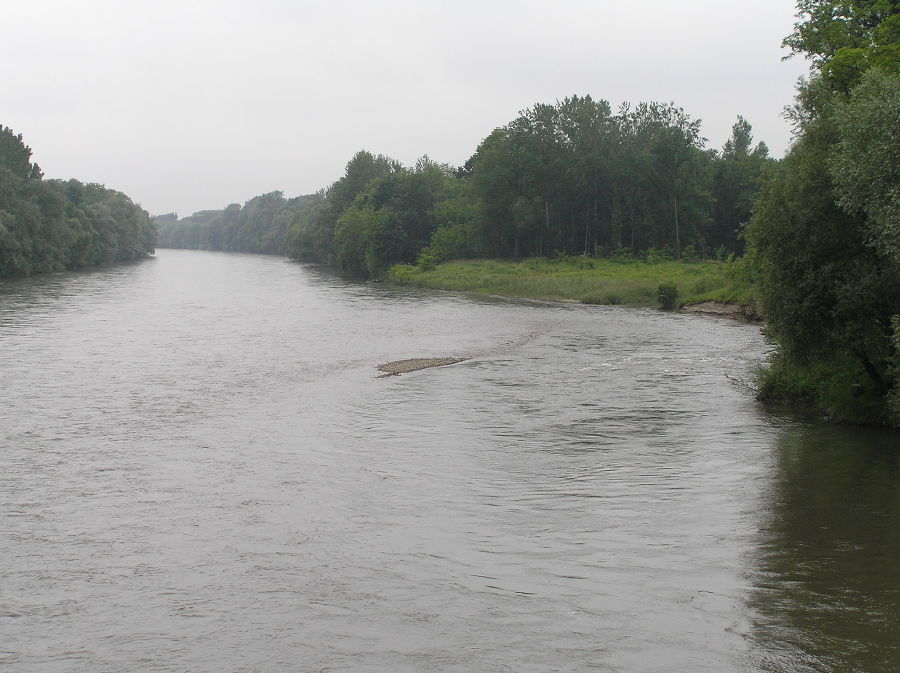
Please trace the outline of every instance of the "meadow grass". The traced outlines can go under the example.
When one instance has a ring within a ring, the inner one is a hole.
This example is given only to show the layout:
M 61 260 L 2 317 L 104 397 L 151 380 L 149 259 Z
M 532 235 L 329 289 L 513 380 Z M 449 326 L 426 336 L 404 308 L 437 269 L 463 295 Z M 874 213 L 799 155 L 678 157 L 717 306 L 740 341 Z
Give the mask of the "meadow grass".
M 709 300 L 748 303 L 752 302 L 752 286 L 735 272 L 734 263 L 711 261 L 659 261 L 651 263 L 634 260 L 610 260 L 579 257 L 566 257 L 558 259 L 533 258 L 519 261 L 477 260 L 454 261 L 441 264 L 429 270 L 409 265 L 396 265 L 388 271 L 388 280 L 395 283 L 428 288 L 549 300 L 575 301 L 593 304 L 644 306 L 657 306 L 657 289 L 662 282 L 674 282 L 678 291 L 677 304 Z

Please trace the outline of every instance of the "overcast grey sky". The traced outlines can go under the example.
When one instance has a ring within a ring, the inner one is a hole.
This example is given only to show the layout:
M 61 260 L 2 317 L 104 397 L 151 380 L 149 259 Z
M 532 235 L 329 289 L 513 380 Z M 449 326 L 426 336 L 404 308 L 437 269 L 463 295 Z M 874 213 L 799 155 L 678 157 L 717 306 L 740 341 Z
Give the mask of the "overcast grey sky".
M 460 166 L 488 133 L 536 102 L 552 103 L 574 93 L 607 99 L 615 110 L 622 101 L 672 101 L 700 120 L 710 147 L 722 148 L 739 113 L 753 125 L 754 135 L 780 157 L 790 143 L 790 128 L 779 114 L 793 98 L 796 79 L 808 69 L 801 57 L 782 62 L 781 39 L 793 29 L 794 0 L 641 0 L 541 0 L 373 0 L 291 1 L 283 0 L 84 0 L 24 0 L 3 5 L 0 27 L 0 122 L 22 134 L 47 177 L 74 178 L 121 190 L 153 214 L 175 211 L 184 216 L 280 189 L 289 197 L 316 191 L 340 177 L 347 161 L 360 149 L 386 154 L 408 165 L 425 153 L 437 161 Z

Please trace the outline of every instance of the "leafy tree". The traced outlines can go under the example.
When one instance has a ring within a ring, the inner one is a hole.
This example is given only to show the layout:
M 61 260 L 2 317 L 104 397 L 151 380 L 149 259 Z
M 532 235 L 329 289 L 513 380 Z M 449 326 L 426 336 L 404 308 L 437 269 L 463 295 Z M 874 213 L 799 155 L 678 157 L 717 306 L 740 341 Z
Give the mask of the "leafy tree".
M 456 179 L 449 167 L 437 164 L 423 156 L 412 170 L 401 168 L 384 177 L 373 180 L 368 187 L 340 217 L 333 236 L 338 262 L 347 270 L 357 273 L 365 273 L 372 277 L 381 277 L 390 264 L 401 262 L 413 263 L 428 243 L 437 226 L 436 213 L 437 204 L 445 200 L 450 190 L 447 184 Z
M 15 175 L 24 180 L 40 179 L 43 175 L 37 163 L 31 163 L 32 150 L 22 141 L 22 134 L 15 134 L 11 129 L 0 124 L 0 166 L 9 170 Z
M 19 276 L 137 259 L 153 251 L 156 241 L 156 231 L 147 213 L 123 194 L 98 185 L 85 185 L 76 180 L 44 180 L 38 165 L 31 162 L 31 149 L 8 128 L 0 126 L 0 276 Z
M 759 190 L 763 175 L 775 163 L 768 155 L 768 149 L 762 141 L 753 148 L 752 126 L 740 115 L 732 130 L 732 135 L 723 147 L 722 156 L 715 164 L 712 191 L 714 202 L 712 217 L 713 223 L 712 240 L 717 241 L 727 249 L 739 254 L 743 252 L 743 240 L 740 234 L 743 227 L 750 219 L 753 203 Z
M 699 123 L 671 104 L 644 103 L 635 107 L 623 106 L 615 116 L 606 101 L 574 96 L 552 105 L 540 104 L 522 112 L 518 118 L 487 136 L 461 173 L 471 180 L 481 204 L 482 239 L 490 256 L 542 255 L 553 250 L 574 254 L 618 249 L 627 240 L 634 251 L 648 247 L 673 247 L 676 251 L 686 243 L 706 247 L 712 200 L 710 189 L 712 156 L 702 150 L 703 140 L 699 134 Z
M 379 221 L 387 217 L 387 211 L 378 211 L 370 206 L 364 197 L 359 197 L 357 201 L 340 216 L 335 231 L 335 240 L 336 258 L 341 267 L 349 272 L 364 276 L 367 271 L 367 253 L 371 236 Z
M 900 263 L 900 124 L 900 78 L 874 69 L 865 74 L 847 101 L 836 103 L 837 130 L 840 138 L 832 152 L 831 173 L 835 183 L 839 205 L 848 213 L 865 216 L 869 242 L 881 252 Z
M 866 70 L 874 67 L 897 75 L 900 62 L 900 5 L 894 0 L 798 0 L 797 4 L 799 21 L 795 24 L 793 33 L 784 39 L 783 45 L 791 49 L 793 54 L 803 54 L 812 60 L 813 66 L 831 88 L 847 93 L 859 80 Z
M 363 192 L 377 179 L 384 178 L 401 169 L 399 162 L 383 155 L 376 155 L 364 150 L 359 152 L 346 164 L 344 176 L 320 194 L 314 207 L 296 216 L 286 236 L 288 254 L 295 259 L 328 263 L 338 261 L 335 241 L 337 225 L 340 217 L 353 205 L 357 196 Z
M 801 0 L 798 5 L 806 21 L 798 25 L 785 44 L 813 57 L 818 74 L 800 88 L 793 116 L 801 135 L 762 192 L 747 233 L 757 271 L 759 303 L 779 350 L 764 378 L 761 395 L 778 398 L 805 398 L 843 418 L 900 425 L 900 417 L 891 416 L 889 399 L 896 399 L 896 317 L 900 312 L 900 265 L 896 256 L 897 230 L 897 60 L 888 58 L 893 51 L 881 40 L 896 18 L 895 3 L 873 2 L 830 3 Z M 842 68 L 858 50 L 853 72 Z

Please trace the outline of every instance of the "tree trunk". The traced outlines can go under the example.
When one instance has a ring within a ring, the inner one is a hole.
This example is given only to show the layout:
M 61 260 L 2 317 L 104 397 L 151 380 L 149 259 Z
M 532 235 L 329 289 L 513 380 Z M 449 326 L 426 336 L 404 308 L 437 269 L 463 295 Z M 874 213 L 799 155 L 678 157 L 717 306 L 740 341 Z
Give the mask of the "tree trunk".
M 860 360 L 868 376 L 875 386 L 876 391 L 881 395 L 885 394 L 888 391 L 889 387 L 880 373 L 868 357 L 866 353 L 857 350 L 856 355 Z
M 584 254 L 587 257 L 589 250 L 589 230 L 590 218 L 589 213 L 586 213 L 585 224 Z
M 678 217 L 677 183 L 677 156 L 673 160 L 673 198 L 674 214 L 675 236 L 676 249 L 675 252 L 676 259 L 680 259 L 681 255 L 679 226 Z

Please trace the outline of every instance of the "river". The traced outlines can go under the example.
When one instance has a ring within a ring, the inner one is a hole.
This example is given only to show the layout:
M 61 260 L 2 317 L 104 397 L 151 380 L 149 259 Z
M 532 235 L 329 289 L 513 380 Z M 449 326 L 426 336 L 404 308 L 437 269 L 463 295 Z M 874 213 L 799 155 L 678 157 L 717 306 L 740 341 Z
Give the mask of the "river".
M 319 268 L 265 256 L 162 250 L 145 262 L 105 269 L 0 282 L 0 670 L 17 673 L 135 671 L 548 672 L 896 671 L 900 663 L 900 464 L 897 433 L 835 426 L 767 411 L 755 403 L 744 384 L 767 349 L 758 327 L 716 318 L 646 310 L 473 297 L 354 282 Z M 392 359 L 469 356 L 462 363 L 379 379 L 376 366 Z

